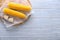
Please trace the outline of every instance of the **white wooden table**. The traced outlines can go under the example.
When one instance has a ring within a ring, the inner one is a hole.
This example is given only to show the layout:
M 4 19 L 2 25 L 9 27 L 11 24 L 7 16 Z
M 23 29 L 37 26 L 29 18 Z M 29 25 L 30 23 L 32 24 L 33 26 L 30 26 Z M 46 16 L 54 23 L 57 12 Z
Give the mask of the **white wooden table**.
M 31 0 L 32 6 L 33 6 L 32 15 L 28 21 L 21 25 L 17 26 L 17 28 L 13 28 L 10 30 L 6 29 L 2 22 L 0 22 L 0 40 L 60 40 L 60 0 Z

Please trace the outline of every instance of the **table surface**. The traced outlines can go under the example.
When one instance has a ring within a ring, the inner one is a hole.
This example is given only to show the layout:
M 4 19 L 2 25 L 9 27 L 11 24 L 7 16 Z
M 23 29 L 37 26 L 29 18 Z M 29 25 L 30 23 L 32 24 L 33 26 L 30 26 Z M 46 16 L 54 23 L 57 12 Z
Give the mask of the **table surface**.
M 17 27 L 10 28 L 6 28 L 0 20 L 0 40 L 60 40 L 60 0 L 31 0 L 32 6 L 33 6 L 32 13 L 31 17 L 27 20 L 29 21 L 27 21 L 23 24 L 22 25 L 18 25 Z

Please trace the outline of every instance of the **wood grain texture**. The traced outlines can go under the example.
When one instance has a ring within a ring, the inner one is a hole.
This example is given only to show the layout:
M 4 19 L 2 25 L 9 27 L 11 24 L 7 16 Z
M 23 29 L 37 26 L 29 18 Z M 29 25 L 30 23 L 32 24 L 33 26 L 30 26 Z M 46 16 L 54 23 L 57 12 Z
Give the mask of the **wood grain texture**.
M 12 30 L 5 29 L 4 25 L 1 23 L 0 24 L 0 39 L 3 40 L 60 40 L 60 1 L 58 0 L 30 0 L 33 6 L 32 14 L 28 21 L 21 25 L 18 25 L 17 28 L 13 27 L 13 28 L 10 29 Z

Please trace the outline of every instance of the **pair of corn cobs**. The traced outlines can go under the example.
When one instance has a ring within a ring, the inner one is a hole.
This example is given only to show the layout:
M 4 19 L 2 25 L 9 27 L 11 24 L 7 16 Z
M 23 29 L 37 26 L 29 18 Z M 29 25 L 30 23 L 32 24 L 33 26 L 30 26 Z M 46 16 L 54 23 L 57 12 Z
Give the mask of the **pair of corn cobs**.
M 28 18 L 27 17 L 24 13 L 16 11 L 15 10 L 19 10 L 26 11 L 31 11 L 32 7 L 31 9 L 31 6 L 26 6 L 22 4 L 18 4 L 13 2 L 9 2 L 8 4 L 8 8 L 4 8 L 3 10 L 4 14 L 7 14 L 13 16 L 24 19 L 24 18 Z M 13 10 L 13 9 L 14 9 L 14 10 Z

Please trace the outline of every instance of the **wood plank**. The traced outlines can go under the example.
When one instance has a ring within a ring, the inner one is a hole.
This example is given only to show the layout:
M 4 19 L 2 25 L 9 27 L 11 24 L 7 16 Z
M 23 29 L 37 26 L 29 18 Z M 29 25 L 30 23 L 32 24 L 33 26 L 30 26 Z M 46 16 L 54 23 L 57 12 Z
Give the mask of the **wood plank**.
M 60 8 L 60 1 L 58 0 L 31 0 L 31 1 L 33 8 L 37 8 L 40 9 L 38 8 L 42 9 L 45 8 L 43 9 L 48 8 L 50 8 L 48 9 L 53 8 Z

